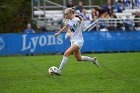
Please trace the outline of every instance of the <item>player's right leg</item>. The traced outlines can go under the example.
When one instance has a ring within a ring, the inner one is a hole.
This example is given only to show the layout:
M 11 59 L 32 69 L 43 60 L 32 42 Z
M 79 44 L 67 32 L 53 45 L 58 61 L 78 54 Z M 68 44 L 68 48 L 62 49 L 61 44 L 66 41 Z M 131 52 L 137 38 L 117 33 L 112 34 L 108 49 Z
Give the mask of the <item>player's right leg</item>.
M 63 58 L 59 67 L 60 72 L 61 74 L 61 71 L 66 63 L 67 63 L 68 59 L 68 56 L 72 53 L 77 49 L 76 45 L 72 44 L 65 52 Z

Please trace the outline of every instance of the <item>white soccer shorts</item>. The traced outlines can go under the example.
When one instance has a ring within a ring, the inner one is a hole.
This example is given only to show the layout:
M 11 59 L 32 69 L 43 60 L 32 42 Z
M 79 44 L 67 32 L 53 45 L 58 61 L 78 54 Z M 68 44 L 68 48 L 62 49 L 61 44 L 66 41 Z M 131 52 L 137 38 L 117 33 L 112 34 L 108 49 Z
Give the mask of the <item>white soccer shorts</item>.
M 71 43 L 74 44 L 80 48 L 81 49 L 83 45 L 84 42 L 80 42 L 76 41 Z

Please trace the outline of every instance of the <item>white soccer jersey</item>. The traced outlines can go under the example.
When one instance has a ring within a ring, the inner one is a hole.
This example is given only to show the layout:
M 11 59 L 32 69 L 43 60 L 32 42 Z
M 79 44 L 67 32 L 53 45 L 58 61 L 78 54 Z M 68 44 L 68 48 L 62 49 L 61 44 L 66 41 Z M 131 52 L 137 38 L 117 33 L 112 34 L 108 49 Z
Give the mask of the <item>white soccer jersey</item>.
M 74 42 L 84 42 L 82 33 L 83 29 L 81 20 L 79 18 L 75 17 L 71 20 L 68 20 L 66 25 L 68 26 L 68 27 L 71 31 L 71 40 L 72 44 Z

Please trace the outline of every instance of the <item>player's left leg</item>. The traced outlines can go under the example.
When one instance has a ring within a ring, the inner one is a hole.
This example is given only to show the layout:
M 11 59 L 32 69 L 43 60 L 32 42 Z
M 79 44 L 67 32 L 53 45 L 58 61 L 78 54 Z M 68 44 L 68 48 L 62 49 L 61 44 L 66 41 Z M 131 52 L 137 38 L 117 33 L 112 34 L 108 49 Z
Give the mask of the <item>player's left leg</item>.
M 77 61 L 81 61 L 92 62 L 98 67 L 99 67 L 99 65 L 97 57 L 92 58 L 87 56 L 81 56 L 81 54 L 80 49 L 78 49 L 73 52 L 75 53 L 73 53 Z
M 96 57 L 91 58 L 91 57 L 86 56 L 82 56 L 82 61 L 93 62 L 93 64 L 94 64 L 98 67 L 99 67 L 98 58 Z
M 82 61 L 82 58 L 81 53 L 79 48 L 73 52 L 73 54 L 76 60 L 78 61 Z

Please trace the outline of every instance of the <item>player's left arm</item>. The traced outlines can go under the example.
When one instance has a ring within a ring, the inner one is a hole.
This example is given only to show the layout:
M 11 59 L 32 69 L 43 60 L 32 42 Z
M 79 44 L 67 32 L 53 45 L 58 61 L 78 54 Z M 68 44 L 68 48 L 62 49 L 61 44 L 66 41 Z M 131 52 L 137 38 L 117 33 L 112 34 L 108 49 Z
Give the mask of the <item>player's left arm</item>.
M 83 21 L 83 18 L 77 14 L 76 13 L 75 17 L 77 17 L 81 20 L 79 21 Z

